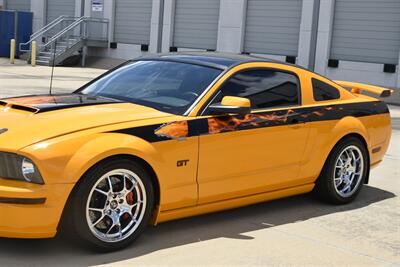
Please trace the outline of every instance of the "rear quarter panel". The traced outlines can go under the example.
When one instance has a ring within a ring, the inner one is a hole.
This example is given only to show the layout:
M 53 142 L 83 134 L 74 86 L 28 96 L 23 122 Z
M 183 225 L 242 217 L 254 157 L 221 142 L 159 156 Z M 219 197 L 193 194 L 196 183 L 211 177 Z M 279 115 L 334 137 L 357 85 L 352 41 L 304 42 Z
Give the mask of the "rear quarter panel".
M 383 114 L 372 116 L 360 118 L 360 120 L 365 127 L 368 131 L 370 139 L 369 138 L 369 143 L 370 163 L 375 166 L 377 164 L 382 160 L 388 148 L 390 143 L 391 133 L 391 124 L 390 113 L 385 113 L 387 114 Z
M 339 114 L 334 114 L 334 116 L 339 116 L 339 119 L 335 119 L 327 118 L 320 121 L 309 121 L 310 129 L 309 142 L 304 157 L 303 165 L 300 177 L 305 177 L 305 181 L 310 182 L 314 182 L 318 177 L 323 167 L 325 162 L 335 145 L 343 138 L 348 135 L 355 134 L 361 137 L 366 143 L 370 159 L 370 164 L 373 165 L 381 161 L 388 147 L 391 133 L 390 126 L 390 115 L 387 110 L 386 104 L 376 100 L 366 99 L 355 99 L 351 101 L 338 101 L 329 105 L 335 107 L 343 107 L 343 117 Z
M 321 118 L 313 119 L 308 122 L 310 125 L 310 134 L 307 148 L 304 155 L 303 166 L 300 177 L 304 177 L 306 182 L 314 182 L 318 177 L 328 156 L 336 144 L 345 136 L 351 134 L 356 134 L 362 137 L 366 143 L 368 148 L 371 166 L 381 161 L 388 147 L 391 135 L 390 116 L 386 104 L 372 97 L 357 94 L 353 94 L 326 78 L 314 73 L 304 70 L 302 77 L 302 99 L 303 107 L 321 107 Z M 340 91 L 340 99 L 325 101 L 315 101 L 313 95 L 312 78 L 318 79 L 336 88 Z M 331 107 L 336 111 L 322 114 L 327 107 Z M 372 153 L 372 151 L 380 150 L 377 152 Z
M 305 177 L 306 182 L 315 182 L 321 171 L 327 158 L 334 147 L 344 136 L 351 134 L 357 134 L 363 137 L 363 138 L 368 144 L 369 136 L 368 130 L 366 128 L 358 118 L 348 116 L 350 117 L 345 117 L 339 120 L 331 120 L 315 122 L 309 122 L 310 126 L 309 144 L 305 153 L 303 165 L 300 177 Z

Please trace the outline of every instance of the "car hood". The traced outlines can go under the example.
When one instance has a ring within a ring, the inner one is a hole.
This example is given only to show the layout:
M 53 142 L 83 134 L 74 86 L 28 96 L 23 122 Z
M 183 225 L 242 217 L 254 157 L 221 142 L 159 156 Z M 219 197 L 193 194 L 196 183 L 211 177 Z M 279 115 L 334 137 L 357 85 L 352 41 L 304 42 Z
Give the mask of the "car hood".
M 42 96 L 33 96 L 4 99 L 0 100 L 0 150 L 9 151 L 15 151 L 27 146 L 44 140 L 74 132 L 97 127 L 119 123 L 133 121 L 172 116 L 172 114 L 166 113 L 147 107 L 135 104 L 123 102 L 107 98 L 86 96 L 75 94 L 70 95 Z

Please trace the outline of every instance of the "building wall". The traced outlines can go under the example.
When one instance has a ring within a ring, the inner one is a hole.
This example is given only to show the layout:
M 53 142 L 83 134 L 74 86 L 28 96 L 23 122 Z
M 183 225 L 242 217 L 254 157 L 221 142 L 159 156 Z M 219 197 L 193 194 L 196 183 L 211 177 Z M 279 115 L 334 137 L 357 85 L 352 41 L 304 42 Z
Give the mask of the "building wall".
M 328 67 L 328 61 L 330 57 L 335 11 L 335 0 L 321 0 L 319 19 L 318 33 L 316 53 L 315 71 L 332 79 L 343 80 L 349 80 L 369 83 L 394 88 L 400 88 L 400 73 L 399 69 L 400 61 L 400 55 L 399 57 L 399 61 L 396 67 L 396 73 L 387 73 L 383 72 L 384 64 L 375 63 L 340 60 L 337 68 Z M 392 36 L 395 38 L 399 38 L 400 36 Z
M 396 73 L 388 73 L 383 71 L 383 63 L 360 62 L 340 60 L 337 68 L 327 66 L 332 53 L 331 48 L 335 11 L 335 0 L 290 0 L 294 1 L 301 1 L 301 12 L 298 39 L 298 49 L 295 62 L 304 67 L 312 69 L 321 74 L 333 79 L 351 80 L 370 83 L 390 87 L 400 87 L 400 73 L 399 69 L 400 59 L 396 67 Z M 192 46 L 192 48 L 174 47 L 174 37 L 176 0 L 152 0 L 152 9 L 150 23 L 150 32 L 148 48 L 144 47 L 140 44 L 116 43 L 117 48 L 90 48 L 88 54 L 94 56 L 128 59 L 150 53 L 176 51 L 183 51 L 206 50 Z M 219 2 L 219 14 L 216 39 L 216 51 L 238 53 L 243 53 L 245 45 L 248 0 L 214 0 Z M 41 28 L 46 20 L 46 5 L 48 0 L 31 0 L 31 9 L 34 13 L 34 30 Z M 103 0 L 104 4 L 102 16 L 110 20 L 109 37 L 110 42 L 114 42 L 115 15 L 115 4 L 116 0 Z M 84 6 L 84 16 L 93 16 L 91 9 L 91 0 L 74 0 L 76 7 L 76 16 L 82 15 L 80 7 Z M 254 54 L 256 55 L 286 61 L 288 55 L 276 53 L 274 54 Z M 273 1 L 279 6 L 279 1 Z M 399 35 L 393 38 L 400 38 Z M 1 5 L 4 0 L 0 0 Z M 388 8 L 389 12 L 394 12 Z M 193 31 L 194 36 L 197 31 Z

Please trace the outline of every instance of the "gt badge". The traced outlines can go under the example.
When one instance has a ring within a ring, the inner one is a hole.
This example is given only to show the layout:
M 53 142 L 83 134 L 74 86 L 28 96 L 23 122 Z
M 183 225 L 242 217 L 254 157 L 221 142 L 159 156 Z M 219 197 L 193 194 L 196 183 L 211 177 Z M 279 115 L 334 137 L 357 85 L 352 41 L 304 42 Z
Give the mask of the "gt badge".
M 187 166 L 187 162 L 188 164 L 189 160 L 178 160 L 177 163 L 177 167 L 180 167 Z

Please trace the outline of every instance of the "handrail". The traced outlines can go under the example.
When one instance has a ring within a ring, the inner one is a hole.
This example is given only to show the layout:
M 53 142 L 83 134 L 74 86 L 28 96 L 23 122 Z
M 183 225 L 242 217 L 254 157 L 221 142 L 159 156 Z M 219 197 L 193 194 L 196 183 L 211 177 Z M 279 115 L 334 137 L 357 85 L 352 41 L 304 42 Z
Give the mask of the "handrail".
M 51 37 L 49 42 L 46 43 L 42 46 L 46 47 L 51 44 L 57 39 L 63 35 L 70 30 L 74 29 L 74 28 L 82 23 L 82 21 L 84 21 L 83 17 L 82 17 L 62 30 L 52 37 Z
M 60 39 L 67 34 L 72 31 L 74 31 L 79 27 L 83 25 L 85 27 L 80 29 L 79 36 L 80 40 L 88 38 L 87 25 L 87 23 L 94 22 L 101 23 L 105 23 L 107 28 L 106 38 L 107 38 L 109 21 L 108 19 L 94 18 L 86 17 L 82 17 L 77 20 L 63 29 L 59 32 L 50 38 L 50 39 L 47 43 L 38 46 L 38 50 L 41 51 L 45 50 L 49 47 L 55 50 L 55 46 L 52 45 L 59 39 Z M 56 51 L 54 51 L 55 55 L 57 56 L 60 54 Z M 70 46 L 70 45 L 67 41 L 67 50 Z M 55 60 L 55 57 L 52 59 Z
M 75 28 L 84 22 L 88 22 L 87 21 L 91 22 L 95 22 L 108 23 L 108 19 L 94 18 L 85 17 L 81 17 L 73 23 L 68 26 L 58 33 L 52 37 L 51 37 L 50 41 L 43 45 L 42 46 L 42 47 L 46 47 L 50 45 L 55 42 L 55 41 L 66 33 Z
M 22 49 L 22 46 L 25 46 L 30 44 L 37 38 L 56 26 L 57 25 L 64 21 L 72 21 L 77 19 L 77 17 L 62 15 L 63 16 L 59 16 L 59 17 L 43 27 L 31 35 L 29 40 L 27 42 L 19 44 L 19 50 L 22 51 L 28 51 L 31 49 Z
M 30 39 L 34 39 L 38 37 L 40 35 L 47 31 L 48 29 L 53 27 L 53 25 L 55 25 L 62 21 L 63 19 L 68 17 L 72 18 L 74 18 L 69 16 L 63 15 L 61 16 L 60 16 L 51 22 L 35 32 L 30 36 Z
M 56 31 L 51 32 L 52 34 L 45 35 L 47 38 L 43 42 L 39 42 L 37 46 L 37 50 L 39 53 L 43 51 L 47 51 L 56 48 L 52 45 L 59 40 L 65 42 L 66 40 L 66 48 L 63 48 L 65 51 L 80 41 L 83 40 L 89 39 L 94 41 L 98 40 L 104 41 L 108 40 L 109 19 L 100 18 L 80 17 L 61 16 L 33 34 L 31 35 L 31 39 L 25 43 L 20 43 L 20 50 L 23 51 L 31 52 L 31 48 L 30 44 L 37 38 L 52 29 L 57 25 L 64 21 L 71 21 L 73 23 L 61 24 L 61 29 Z M 100 33 L 96 31 L 94 33 L 90 31 L 92 23 L 95 23 L 92 25 L 102 25 Z M 29 45 L 27 50 L 22 49 L 22 46 L 27 46 L 25 45 Z M 58 56 L 58 51 L 54 51 Z M 72 41 L 75 38 L 77 42 Z M 73 39 L 69 38 L 73 36 Z

